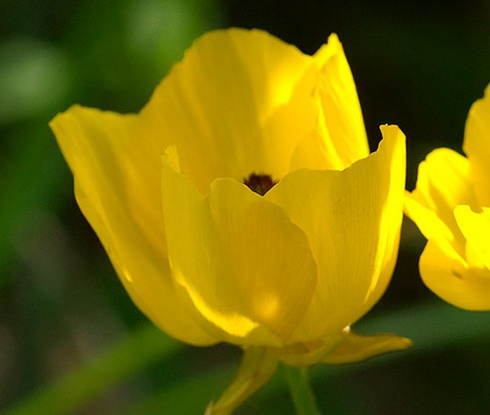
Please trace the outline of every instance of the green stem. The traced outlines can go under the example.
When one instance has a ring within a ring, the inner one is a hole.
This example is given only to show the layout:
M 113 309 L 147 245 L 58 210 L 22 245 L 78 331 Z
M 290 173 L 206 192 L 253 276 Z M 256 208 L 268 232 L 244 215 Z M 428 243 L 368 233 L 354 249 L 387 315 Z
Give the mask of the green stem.
M 307 368 L 299 368 L 283 365 L 285 371 L 288 384 L 292 400 L 296 409 L 297 415 L 321 415 L 321 414 L 317 407 L 315 398 L 309 379 Z

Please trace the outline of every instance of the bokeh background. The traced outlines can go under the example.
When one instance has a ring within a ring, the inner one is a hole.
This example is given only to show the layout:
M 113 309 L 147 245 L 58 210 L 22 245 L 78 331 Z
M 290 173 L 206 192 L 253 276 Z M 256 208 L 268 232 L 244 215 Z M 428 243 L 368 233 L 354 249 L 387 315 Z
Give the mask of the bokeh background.
M 454 1 L 405 1 L 221 0 L 0 0 L 0 412 L 11 415 L 102 414 L 141 415 L 164 414 L 200 414 L 211 399 L 218 396 L 232 376 L 240 353 L 233 347 L 194 348 L 174 341 L 154 328 L 127 298 L 98 241 L 77 208 L 72 193 L 72 178 L 46 124 L 55 114 L 75 103 L 123 112 L 136 112 L 144 105 L 156 85 L 198 35 L 214 28 L 235 26 L 263 28 L 311 54 L 334 32 L 339 35 L 354 73 L 372 147 L 379 141 L 379 124 L 398 123 L 408 136 L 408 189 L 414 188 L 417 165 L 434 147 L 445 146 L 460 151 L 468 109 L 490 81 L 490 3 L 486 0 Z M 419 280 L 417 261 L 425 241 L 409 221 L 405 223 L 399 260 L 393 281 L 382 301 L 355 327 L 364 333 L 395 332 L 412 338 L 414 349 L 354 365 L 314 367 L 311 372 L 320 407 L 328 414 L 490 414 L 490 313 L 472 313 L 452 308 L 431 294 Z M 249 400 L 237 414 L 287 414 L 294 413 L 280 371 L 270 384 Z

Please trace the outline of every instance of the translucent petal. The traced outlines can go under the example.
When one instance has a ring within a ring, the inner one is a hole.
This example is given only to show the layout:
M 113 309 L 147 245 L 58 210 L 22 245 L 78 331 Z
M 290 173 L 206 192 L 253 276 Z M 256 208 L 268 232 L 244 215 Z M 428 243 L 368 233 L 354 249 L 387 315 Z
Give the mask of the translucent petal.
M 320 71 L 320 79 L 316 91 L 321 109 L 321 122 L 325 130 L 325 140 L 329 142 L 329 157 L 336 156 L 340 163 L 337 169 L 343 169 L 359 159 L 364 158 L 370 153 L 360 105 L 353 77 L 341 44 L 335 34 L 329 36 L 329 42 L 316 53 L 315 58 L 320 61 L 324 61 Z M 325 56 L 330 56 L 326 60 Z
M 364 336 L 353 331 L 348 328 L 344 331 L 344 335 L 341 342 L 321 359 L 321 363 L 334 364 L 351 363 L 363 361 L 376 356 L 396 351 L 406 350 L 412 346 L 412 343 L 409 339 L 392 334 L 381 334 Z
M 208 407 L 205 415 L 229 415 L 245 401 L 249 397 L 269 381 L 269 380 L 275 372 L 277 367 L 277 358 L 265 348 L 253 347 L 245 348 L 243 357 L 237 373 L 234 379 L 216 403 L 212 402 Z
M 484 98 L 479 100 L 474 103 L 470 110 L 466 124 L 463 148 L 470 161 L 473 180 L 480 204 L 484 206 L 490 207 L 490 85 L 486 88 Z
M 292 158 L 291 165 L 291 171 L 301 168 L 318 169 L 341 170 L 369 154 L 369 148 L 360 106 L 354 81 L 341 44 L 334 33 L 328 40 L 328 44 L 322 46 L 314 56 L 316 66 L 309 76 L 305 76 L 298 88 L 306 96 L 300 101 L 293 108 L 302 110 L 301 119 L 314 116 L 316 121 L 315 128 L 306 135 L 299 141 Z
M 382 354 L 394 351 L 405 350 L 411 346 L 410 340 L 393 334 L 383 334 L 364 336 L 353 332 L 349 327 L 347 327 L 334 335 L 325 337 L 315 342 L 307 343 L 300 343 L 283 348 L 278 350 L 274 350 L 275 354 L 284 362 L 292 366 L 300 366 L 308 367 L 319 363 L 336 364 L 349 363 L 362 361 Z
M 444 300 L 449 303 L 461 308 L 471 310 L 490 310 L 490 273 L 487 268 L 484 270 L 470 267 L 463 258 L 453 251 L 446 249 L 434 240 L 429 240 L 421 256 L 419 265 L 422 278 L 427 287 Z
M 404 136 L 396 126 L 382 127 L 383 139 L 377 152 L 357 162 L 343 171 L 314 171 L 304 170 L 290 173 L 266 194 L 265 198 L 283 207 L 288 213 L 293 223 L 297 224 L 308 236 L 311 248 L 318 267 L 318 287 L 307 315 L 291 340 L 299 342 L 313 341 L 339 332 L 346 326 L 354 322 L 370 309 L 383 293 L 389 281 L 396 259 L 402 215 L 402 209 L 405 175 L 405 151 Z
M 306 236 L 297 226 L 292 224 L 283 210 L 252 191 L 242 184 L 232 179 L 220 179 L 213 182 L 209 195 L 203 198 L 188 178 L 177 172 L 164 162 L 163 167 L 163 208 L 167 233 L 168 249 L 172 272 L 177 282 L 186 289 L 196 306 L 204 316 L 227 334 L 223 339 L 240 344 L 277 345 L 287 340 L 305 314 L 316 286 L 316 266 L 313 260 Z
M 177 146 L 183 173 L 190 177 L 202 194 L 206 193 L 212 180 L 218 177 L 231 177 L 239 181 L 253 172 L 269 174 L 276 178 L 283 176 L 289 169 L 291 155 L 299 140 L 313 129 L 317 118 L 315 112 L 311 113 L 303 105 L 306 99 L 311 100 L 313 57 L 302 54 L 299 50 L 260 30 L 229 29 L 210 32 L 199 39 L 186 54 L 184 60 L 176 65 L 156 90 L 148 104 L 141 113 L 144 137 L 161 137 L 160 141 L 170 140 Z M 307 82 L 296 88 L 306 73 L 310 74 Z
M 174 337 L 192 344 L 211 344 L 217 340 L 202 329 L 200 323 L 202 319 L 190 303 L 186 305 L 177 302 L 167 260 L 160 196 L 159 173 L 155 176 L 155 161 L 159 162 L 158 152 L 147 143 L 143 145 L 137 134 L 137 120 L 135 116 L 118 114 L 74 106 L 66 112 L 57 116 L 50 124 L 66 159 L 74 175 L 77 201 L 83 213 L 96 232 L 105 248 L 120 278 L 136 305 L 161 328 Z

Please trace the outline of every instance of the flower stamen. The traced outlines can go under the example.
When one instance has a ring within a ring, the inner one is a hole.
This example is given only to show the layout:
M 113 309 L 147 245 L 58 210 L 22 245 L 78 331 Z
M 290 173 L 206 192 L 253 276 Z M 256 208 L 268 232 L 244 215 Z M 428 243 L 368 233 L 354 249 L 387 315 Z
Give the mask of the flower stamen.
M 243 183 L 248 187 L 254 192 L 262 196 L 266 194 L 277 182 L 273 180 L 270 175 L 251 173 L 248 178 L 243 178 Z

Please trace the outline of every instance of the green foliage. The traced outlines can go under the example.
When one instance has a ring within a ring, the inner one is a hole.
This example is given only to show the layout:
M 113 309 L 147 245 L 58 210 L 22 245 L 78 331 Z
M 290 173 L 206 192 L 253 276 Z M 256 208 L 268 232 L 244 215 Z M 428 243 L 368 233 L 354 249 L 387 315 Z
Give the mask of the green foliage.
M 15 409 L 7 412 L 11 415 L 27 415 L 31 414 L 46 415 L 51 415 L 71 413 L 79 407 L 92 399 L 105 390 L 129 376 L 133 375 L 155 361 L 164 358 L 171 359 L 179 347 L 178 343 L 169 338 L 152 326 L 144 325 L 143 327 L 136 329 L 118 344 L 70 373 L 63 376 L 55 382 L 42 388 Z

